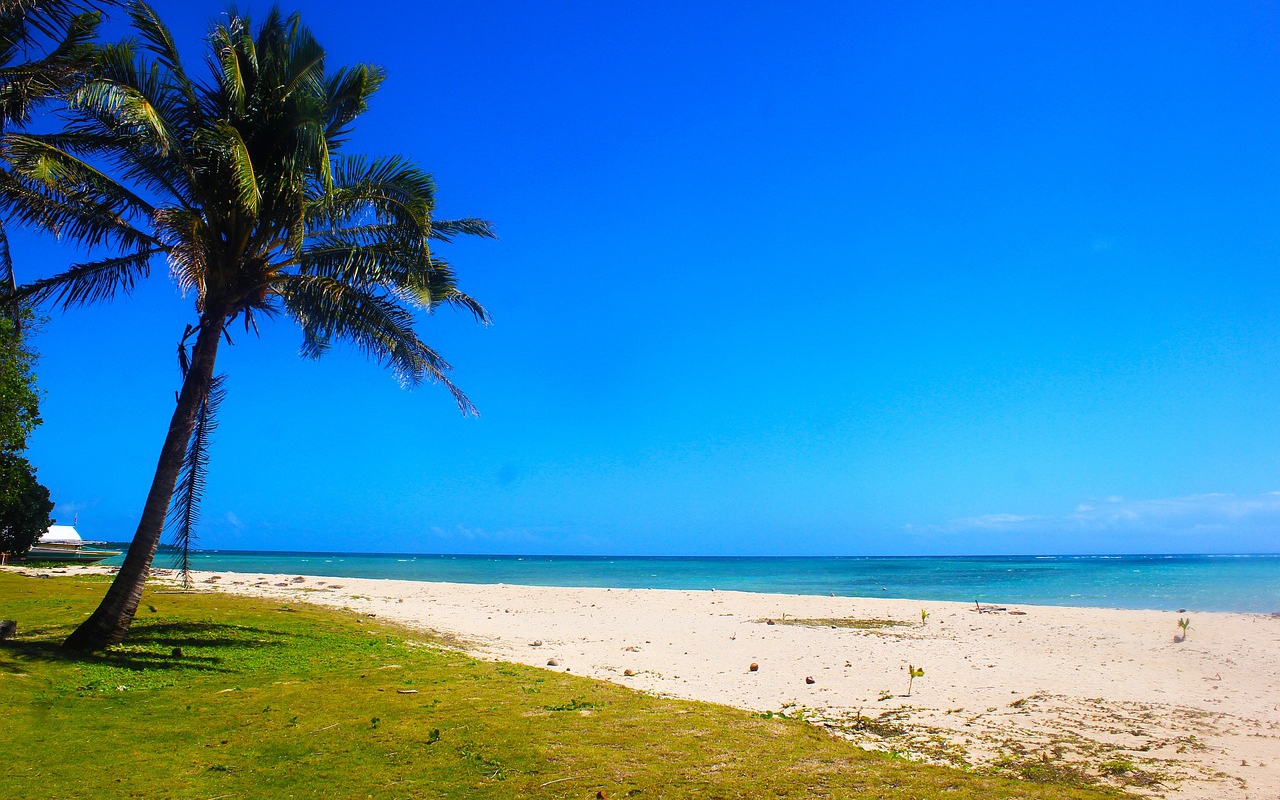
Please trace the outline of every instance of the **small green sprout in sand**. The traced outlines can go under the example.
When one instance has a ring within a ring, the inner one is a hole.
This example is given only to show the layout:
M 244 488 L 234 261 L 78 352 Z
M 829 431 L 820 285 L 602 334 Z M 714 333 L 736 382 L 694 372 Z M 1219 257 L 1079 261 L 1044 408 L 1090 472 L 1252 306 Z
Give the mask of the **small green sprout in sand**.
M 929 613 L 925 609 L 921 609 L 920 614 L 923 627 L 926 623 L 928 616 L 929 618 Z
M 909 686 L 906 696 L 910 697 L 911 695 L 912 687 L 914 679 L 919 677 L 923 677 L 924 671 L 922 667 L 918 667 L 908 664 L 909 680 Z
M 1184 642 L 1187 637 L 1187 633 L 1191 623 L 1189 618 L 1179 618 L 1177 624 L 1182 631 L 1182 639 Z

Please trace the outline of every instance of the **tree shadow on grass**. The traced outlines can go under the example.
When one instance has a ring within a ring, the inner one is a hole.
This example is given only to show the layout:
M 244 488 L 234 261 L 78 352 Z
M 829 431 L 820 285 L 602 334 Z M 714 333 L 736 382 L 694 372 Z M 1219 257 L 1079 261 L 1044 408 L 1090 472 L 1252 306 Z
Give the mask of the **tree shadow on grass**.
M 0 641 L 0 670 L 16 673 L 24 672 L 24 662 L 59 662 L 65 664 L 108 666 L 136 671 L 159 670 L 209 672 L 232 672 L 233 666 L 250 650 L 287 647 L 298 635 L 264 628 L 204 621 L 162 622 L 140 622 L 133 626 L 125 642 L 102 652 L 88 653 L 65 650 L 60 645 L 68 632 L 61 628 L 31 628 L 21 638 Z

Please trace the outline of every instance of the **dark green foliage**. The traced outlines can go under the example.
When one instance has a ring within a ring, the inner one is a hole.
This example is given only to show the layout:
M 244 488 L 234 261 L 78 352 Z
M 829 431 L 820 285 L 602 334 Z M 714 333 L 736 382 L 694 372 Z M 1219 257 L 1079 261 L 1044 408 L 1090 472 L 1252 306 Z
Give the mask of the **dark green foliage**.
M 20 327 L 19 321 L 31 322 L 31 312 L 24 310 L 16 317 L 0 315 L 0 553 L 21 554 L 48 528 L 53 507 L 48 489 L 38 483 L 33 466 L 19 455 L 26 447 L 27 436 L 41 422 L 39 414 L 39 393 L 36 387 L 34 369 L 36 354 L 26 343 L 25 338 L 32 330 L 30 324 Z
M 39 414 L 39 394 L 35 382 L 34 367 L 37 355 L 27 343 L 25 334 L 30 334 L 31 312 L 23 312 L 18 320 L 0 314 L 0 452 L 19 453 L 26 449 L 26 438 L 41 421 Z M 25 330 L 19 328 L 19 319 L 26 322 Z
M 23 554 L 47 529 L 51 523 L 50 514 L 54 507 L 48 490 L 36 480 L 35 471 L 27 460 L 13 453 L 0 452 L 0 553 L 13 554 Z

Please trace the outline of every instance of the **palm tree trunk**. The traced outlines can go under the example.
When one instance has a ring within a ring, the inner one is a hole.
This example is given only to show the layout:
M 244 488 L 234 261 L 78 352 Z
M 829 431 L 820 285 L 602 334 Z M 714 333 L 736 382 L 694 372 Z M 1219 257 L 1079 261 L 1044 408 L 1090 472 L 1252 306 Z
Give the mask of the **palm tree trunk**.
M 166 518 L 200 405 L 209 393 L 224 319 L 222 314 L 206 312 L 201 318 L 199 331 L 192 353 L 192 362 L 183 382 L 140 522 L 121 568 L 96 611 L 63 642 L 63 648 L 82 651 L 102 650 L 123 640 L 134 618 L 147 576 L 163 532 Z

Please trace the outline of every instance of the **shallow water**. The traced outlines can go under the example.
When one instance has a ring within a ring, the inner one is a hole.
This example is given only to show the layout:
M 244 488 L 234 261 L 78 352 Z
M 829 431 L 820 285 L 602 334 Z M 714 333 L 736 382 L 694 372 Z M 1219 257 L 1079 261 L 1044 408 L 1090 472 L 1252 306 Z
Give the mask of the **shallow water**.
M 1192 555 L 937 557 L 641 557 L 424 555 L 203 551 L 192 554 L 192 569 L 454 582 L 626 588 L 712 589 L 776 593 L 927 599 L 949 601 L 1271 613 L 1280 611 L 1280 555 L 1224 556 Z M 173 556 L 161 552 L 155 561 L 158 567 L 173 566 Z

